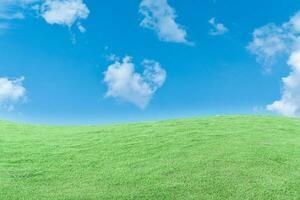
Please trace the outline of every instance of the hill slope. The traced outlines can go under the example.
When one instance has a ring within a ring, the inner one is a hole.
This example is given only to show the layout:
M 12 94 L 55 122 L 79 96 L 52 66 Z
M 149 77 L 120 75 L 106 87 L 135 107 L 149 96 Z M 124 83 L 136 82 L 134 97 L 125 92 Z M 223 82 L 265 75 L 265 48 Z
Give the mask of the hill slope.
M 0 200 L 37 199 L 140 199 L 238 199 L 300 199 L 300 120 L 294 119 L 263 117 L 217 117 L 215 118 L 205 118 L 110 126 L 70 127 L 32 126 L 0 122 Z

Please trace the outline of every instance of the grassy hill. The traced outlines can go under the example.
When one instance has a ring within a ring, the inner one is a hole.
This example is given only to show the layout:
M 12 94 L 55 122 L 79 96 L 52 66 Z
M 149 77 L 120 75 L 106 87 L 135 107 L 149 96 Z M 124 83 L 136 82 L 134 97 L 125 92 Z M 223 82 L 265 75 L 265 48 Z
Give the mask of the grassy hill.
M 260 199 L 264 200 L 269 199 L 300 199 L 300 120 L 296 119 L 265 117 L 235 117 L 196 118 L 192 119 L 121 125 L 77 127 L 64 127 L 23 125 L 4 122 L 0 122 L 0 200 L 34 199 L 41 200 L 58 199 L 62 200 L 91 199 L 168 199 L 172 200 L 197 199 Z

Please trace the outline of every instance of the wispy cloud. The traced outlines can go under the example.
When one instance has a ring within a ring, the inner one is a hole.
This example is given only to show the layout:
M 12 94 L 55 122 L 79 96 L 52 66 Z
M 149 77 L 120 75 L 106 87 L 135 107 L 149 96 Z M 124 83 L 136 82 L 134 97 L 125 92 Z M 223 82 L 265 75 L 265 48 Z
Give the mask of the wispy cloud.
M 0 3 L 0 33 L 2 33 L 11 28 L 10 20 L 17 20 L 24 19 L 25 17 L 24 13 L 28 6 L 36 0 L 1 0 Z
M 26 90 L 23 85 L 24 77 L 23 77 L 16 79 L 10 79 L 6 77 L 0 77 L 0 106 L 8 110 L 12 110 L 13 109 L 15 104 L 25 99 L 26 94 Z
M 25 14 L 24 13 L 33 3 L 37 3 L 41 1 L 39 0 L 1 0 L 0 3 L 0 19 L 3 20 L 23 19 L 25 18 Z
M 0 23 L 0 32 L 1 34 L 4 30 L 5 31 L 10 28 L 9 24 L 5 23 Z
M 141 23 L 140 22 L 141 27 L 147 28 L 155 31 L 158 36 L 162 41 L 179 43 L 191 44 L 187 39 L 187 33 L 185 29 L 180 25 L 176 21 L 176 14 L 175 9 L 170 6 L 166 0 L 142 0 L 140 5 L 139 12 L 142 14 L 144 18 Z
M 256 29 L 253 34 L 253 41 L 249 44 L 248 48 L 250 52 L 257 56 L 258 61 L 269 68 L 276 63 L 279 56 L 283 55 L 287 55 L 288 57 L 287 63 L 291 68 L 290 74 L 286 77 L 282 78 L 283 87 L 281 99 L 267 106 L 268 110 L 276 112 L 283 115 L 289 116 L 293 116 L 299 114 L 300 110 L 300 34 L 300 12 L 295 15 L 288 21 L 279 26 L 273 24 L 269 24 L 260 28 Z
M 210 35 L 216 36 L 218 35 L 222 35 L 228 32 L 230 30 L 226 27 L 225 26 L 225 25 L 221 23 L 217 23 L 215 19 L 216 18 L 212 18 L 209 20 L 209 24 L 211 24 L 212 28 L 210 31 Z
M 293 45 L 293 33 L 288 30 L 287 23 L 282 26 L 277 26 L 274 24 L 269 24 L 257 29 L 253 33 L 253 41 L 248 45 L 247 49 L 257 57 L 257 61 L 264 66 L 265 70 L 270 71 L 272 67 L 276 62 L 279 56 L 284 53 L 288 53 L 289 47 Z
M 146 108 L 152 97 L 159 88 L 163 86 L 166 78 L 166 72 L 157 61 L 149 60 L 145 59 L 142 63 L 144 70 L 142 74 L 135 72 L 135 65 L 130 57 L 126 56 L 121 61 L 115 60 L 113 64 L 109 66 L 107 70 L 104 74 L 104 81 L 107 85 L 108 89 L 106 96 L 116 98 L 128 102 L 132 103 L 142 109 Z
M 23 19 L 25 18 L 23 13 L 19 12 L 13 13 L 15 12 L 11 13 L 7 12 L 3 12 L 1 13 L 0 14 L 0 19 L 5 20 L 19 19 Z

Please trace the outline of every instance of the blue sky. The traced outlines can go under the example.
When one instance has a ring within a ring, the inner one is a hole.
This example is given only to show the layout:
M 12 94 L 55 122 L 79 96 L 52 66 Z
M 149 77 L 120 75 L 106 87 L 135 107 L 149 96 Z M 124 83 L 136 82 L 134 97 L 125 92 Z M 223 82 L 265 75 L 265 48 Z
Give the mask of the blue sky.
M 61 0 L 4 0 L 0 5 L 0 116 L 3 119 L 37 123 L 62 124 L 83 124 L 108 123 L 163 119 L 198 116 L 233 114 L 277 114 L 289 116 L 298 116 L 300 104 L 300 83 L 298 83 L 298 35 L 300 31 L 300 18 L 297 14 L 300 4 L 299 0 L 257 0 L 249 1 L 231 0 L 227 1 L 215 0 L 190 1 L 182 0 L 141 0 L 121 1 Z

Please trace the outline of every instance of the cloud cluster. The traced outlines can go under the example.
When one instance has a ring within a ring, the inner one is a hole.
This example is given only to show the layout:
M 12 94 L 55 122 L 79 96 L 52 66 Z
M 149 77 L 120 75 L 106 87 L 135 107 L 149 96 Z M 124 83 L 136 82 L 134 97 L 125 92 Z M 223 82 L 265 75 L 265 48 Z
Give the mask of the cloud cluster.
M 140 6 L 139 11 L 143 16 L 144 18 L 140 24 L 142 27 L 154 30 L 162 41 L 180 43 L 187 43 L 185 44 L 191 43 L 187 39 L 187 33 L 185 29 L 180 25 L 176 21 L 176 14 L 174 9 L 168 4 L 167 0 L 142 0 Z
M 83 3 L 83 0 L 47 0 L 42 4 L 41 9 L 41 15 L 45 20 L 47 23 L 51 24 L 55 24 L 62 25 L 70 27 L 74 25 L 73 24 L 77 22 L 78 27 L 81 32 L 85 32 L 85 28 L 83 27 L 79 21 L 79 20 L 87 18 L 89 14 L 89 10 L 87 6 Z
M 11 110 L 14 108 L 14 104 L 18 103 L 20 101 L 24 100 L 26 94 L 26 90 L 23 85 L 24 78 L 23 77 L 16 79 L 9 79 L 6 77 L 0 77 L 0 105 L 1 107 L 6 109 Z
M 27 11 L 35 11 L 49 24 L 56 24 L 70 27 L 76 24 L 78 28 L 81 32 L 85 32 L 85 28 L 83 26 L 80 21 L 87 18 L 89 14 L 89 10 L 85 3 L 81 0 L 1 0 L 0 5 L 0 24 L 4 24 L 3 21 L 7 22 L 11 20 L 18 19 L 24 19 Z M 4 29 L 3 25 L 2 25 L 2 29 Z M 9 26 L 4 27 L 8 28 Z
M 288 76 L 283 78 L 282 79 L 283 86 L 281 99 L 267 106 L 267 110 L 273 111 L 286 116 L 293 116 L 299 114 L 300 110 L 300 12 L 295 15 L 288 21 L 279 26 L 273 24 L 269 24 L 260 28 L 256 29 L 253 34 L 253 40 L 248 47 L 249 51 L 256 55 L 259 62 L 265 66 L 270 67 L 274 64 L 279 56 L 284 55 L 288 56 L 287 64 L 292 68 Z
M 150 101 L 154 94 L 159 88 L 163 86 L 166 78 L 166 71 L 162 68 L 158 62 L 151 60 L 144 60 L 142 63 L 144 70 L 142 74 L 136 72 L 135 65 L 130 57 L 126 56 L 122 61 L 117 60 L 112 64 L 108 68 L 104 75 L 104 81 L 107 85 L 108 89 L 105 96 L 116 98 L 128 102 L 132 103 L 142 109 L 146 107 Z
M 209 20 L 209 24 L 213 27 L 212 28 L 210 31 L 210 35 L 216 36 L 218 35 L 222 35 L 228 32 L 229 31 L 227 27 L 225 27 L 225 25 L 221 23 L 217 23 L 215 19 L 216 18 L 212 18 Z

